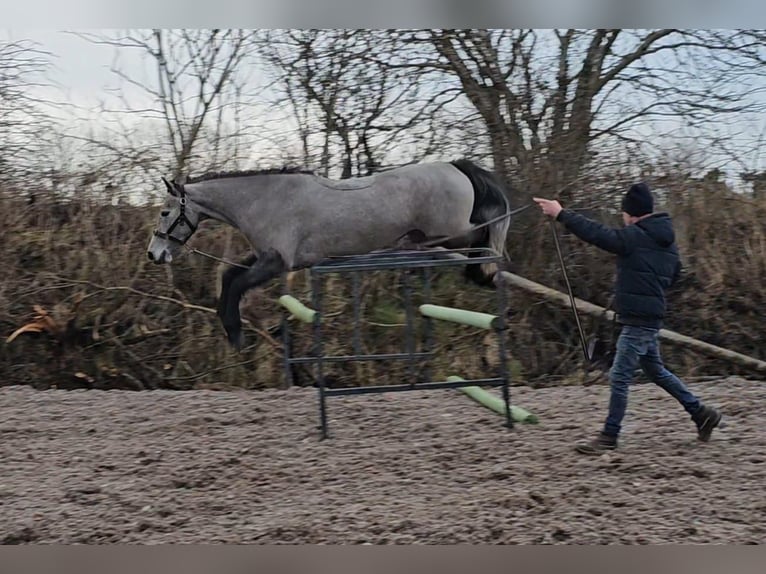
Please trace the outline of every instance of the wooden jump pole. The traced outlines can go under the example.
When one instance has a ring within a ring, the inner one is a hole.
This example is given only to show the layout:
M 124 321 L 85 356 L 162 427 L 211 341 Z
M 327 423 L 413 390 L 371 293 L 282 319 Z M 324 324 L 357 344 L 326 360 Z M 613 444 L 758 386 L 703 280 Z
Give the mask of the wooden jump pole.
M 659 332 L 659 338 L 691 349 L 712 357 L 723 359 L 753 370 L 761 374 L 766 373 L 766 362 L 743 354 L 720 347 L 662 328 Z M 534 294 L 539 295 L 550 301 L 562 306 L 571 307 L 571 303 L 568 295 L 509 272 L 502 271 L 495 275 L 495 284 L 499 274 L 506 285 L 517 287 Z M 575 297 L 575 304 L 578 311 L 610 321 L 614 320 L 614 312 Z

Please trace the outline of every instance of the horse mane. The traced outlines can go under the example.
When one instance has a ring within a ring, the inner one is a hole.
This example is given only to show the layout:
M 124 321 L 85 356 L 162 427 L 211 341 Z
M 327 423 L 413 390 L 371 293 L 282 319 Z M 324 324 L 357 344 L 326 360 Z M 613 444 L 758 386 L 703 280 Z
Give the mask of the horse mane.
M 315 175 L 314 172 L 296 167 L 282 167 L 280 168 L 270 168 L 254 170 L 243 170 L 227 171 L 207 172 L 197 176 L 191 176 L 186 179 L 185 184 L 189 184 L 218 179 L 255 176 L 260 175 L 287 174 L 296 174 Z

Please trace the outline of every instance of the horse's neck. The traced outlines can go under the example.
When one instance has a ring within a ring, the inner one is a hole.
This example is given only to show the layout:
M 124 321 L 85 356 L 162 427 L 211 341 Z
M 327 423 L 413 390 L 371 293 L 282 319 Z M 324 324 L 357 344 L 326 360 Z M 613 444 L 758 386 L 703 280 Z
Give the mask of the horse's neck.
M 228 224 L 236 228 L 239 226 L 238 216 L 242 208 L 238 205 L 232 192 L 222 190 L 214 186 L 207 186 L 202 183 L 187 188 L 189 199 L 199 206 L 201 213 L 205 216 Z

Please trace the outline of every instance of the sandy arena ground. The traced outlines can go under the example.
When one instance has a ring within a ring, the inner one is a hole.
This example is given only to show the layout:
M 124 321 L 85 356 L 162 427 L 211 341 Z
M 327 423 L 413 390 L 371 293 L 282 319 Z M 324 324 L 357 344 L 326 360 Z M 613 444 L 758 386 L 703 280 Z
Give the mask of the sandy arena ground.
M 607 387 L 572 387 L 538 390 L 513 386 L 512 401 L 540 416 L 540 424 L 504 429 L 501 417 L 453 389 L 330 398 L 331 440 L 319 442 L 317 392 L 310 388 L 262 392 L 213 392 L 36 391 L 26 387 L 0 388 L 0 543 L 78 543 L 435 544 L 470 543 L 513 544 L 764 543 L 766 535 L 766 383 L 733 378 L 690 385 L 693 390 L 724 411 L 726 425 L 708 444 L 698 443 L 693 425 L 677 403 L 652 384 L 634 386 L 620 451 L 588 458 L 571 449 L 575 441 L 592 436 L 602 422 L 608 395 Z

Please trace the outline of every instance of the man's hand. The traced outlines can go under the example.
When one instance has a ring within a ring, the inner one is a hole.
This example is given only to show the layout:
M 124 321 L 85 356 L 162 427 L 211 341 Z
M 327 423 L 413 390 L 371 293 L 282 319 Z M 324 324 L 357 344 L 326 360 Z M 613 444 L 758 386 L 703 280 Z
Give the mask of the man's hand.
M 533 199 L 541 208 L 543 213 L 551 218 L 556 219 L 563 208 L 557 200 L 549 200 L 537 197 L 533 197 Z

